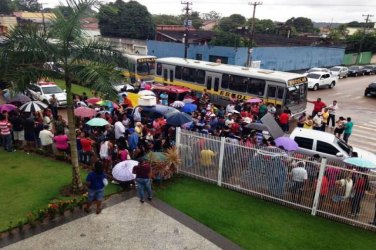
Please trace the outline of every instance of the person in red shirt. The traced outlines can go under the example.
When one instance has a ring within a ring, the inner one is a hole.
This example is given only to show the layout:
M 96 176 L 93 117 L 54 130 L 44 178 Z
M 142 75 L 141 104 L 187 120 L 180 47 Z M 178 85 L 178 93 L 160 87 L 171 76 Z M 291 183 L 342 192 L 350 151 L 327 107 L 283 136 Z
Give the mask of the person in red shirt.
M 290 116 L 288 110 L 284 110 L 282 114 L 279 115 L 279 124 L 281 128 L 284 132 L 288 132 L 289 130 L 289 124 Z
M 95 142 L 91 140 L 85 132 L 82 132 L 80 142 L 82 146 L 83 162 L 85 164 L 89 165 L 91 164 L 91 160 L 93 152 L 92 145 Z
M 5 150 L 9 152 L 13 152 L 12 145 L 12 141 L 11 130 L 12 126 L 10 122 L 8 121 L 7 116 L 3 113 L 1 114 L 0 115 L 0 132 L 4 149 Z
M 317 98 L 317 100 L 315 101 L 311 101 L 307 100 L 307 102 L 315 104 L 314 105 L 314 107 L 312 113 L 312 117 L 315 117 L 316 114 L 320 112 L 322 112 L 322 111 L 327 105 L 320 99 L 322 98 Z

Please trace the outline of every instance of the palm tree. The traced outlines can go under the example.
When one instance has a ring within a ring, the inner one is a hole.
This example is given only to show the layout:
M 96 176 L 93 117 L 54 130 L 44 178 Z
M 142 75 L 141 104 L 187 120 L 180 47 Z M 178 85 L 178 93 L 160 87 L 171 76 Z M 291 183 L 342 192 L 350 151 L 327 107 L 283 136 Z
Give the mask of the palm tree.
M 36 25 L 28 24 L 17 27 L 6 37 L 5 41 L 0 47 L 0 77 L 11 80 L 17 89 L 25 89 L 30 82 L 35 82 L 42 77 L 46 77 L 65 80 L 67 97 L 67 110 L 69 134 L 69 141 L 71 148 L 72 170 L 72 191 L 76 193 L 83 190 L 83 186 L 80 175 L 77 150 L 76 145 L 75 128 L 73 108 L 73 98 L 71 89 L 73 81 L 77 81 L 99 92 L 108 94 L 109 97 L 117 95 L 111 87 L 111 83 L 121 80 L 120 72 L 115 70 L 116 66 L 125 67 L 125 60 L 118 51 L 113 50 L 110 46 L 91 40 L 86 40 L 80 25 L 80 21 L 87 11 L 97 4 L 97 0 L 66 0 L 67 7 L 57 9 L 55 13 L 56 17 L 48 28 L 46 32 Z M 62 70 L 58 71 L 44 67 L 45 63 L 51 61 L 59 63 Z M 64 9 L 64 13 L 60 12 Z

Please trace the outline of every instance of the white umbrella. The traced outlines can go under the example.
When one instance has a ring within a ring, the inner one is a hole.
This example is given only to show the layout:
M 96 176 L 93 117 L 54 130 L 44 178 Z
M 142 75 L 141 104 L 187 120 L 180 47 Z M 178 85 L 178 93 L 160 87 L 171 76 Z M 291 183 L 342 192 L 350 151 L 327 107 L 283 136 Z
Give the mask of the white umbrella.
M 183 107 L 185 104 L 184 102 L 180 101 L 174 101 L 171 105 L 172 107 L 179 108 Z
M 139 91 L 137 94 L 141 96 L 156 96 L 154 92 L 149 90 L 141 90 L 143 91 Z
M 31 101 L 24 104 L 20 107 L 20 110 L 24 112 L 37 112 L 45 109 L 49 106 L 48 105 L 42 102 L 38 101 Z
M 136 175 L 132 174 L 133 168 L 139 164 L 139 162 L 134 160 L 125 160 L 115 165 L 115 166 L 112 171 L 112 174 L 115 180 L 124 182 L 134 180 L 136 177 Z

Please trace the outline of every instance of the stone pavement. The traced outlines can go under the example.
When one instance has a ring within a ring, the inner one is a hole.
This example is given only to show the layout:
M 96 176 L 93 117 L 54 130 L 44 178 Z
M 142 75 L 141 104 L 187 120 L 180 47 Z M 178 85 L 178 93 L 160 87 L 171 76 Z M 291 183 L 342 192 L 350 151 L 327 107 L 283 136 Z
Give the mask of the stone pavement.
M 151 203 L 147 203 L 141 204 L 138 199 L 135 197 L 103 209 L 101 214 L 97 215 L 93 213 L 25 239 L 3 248 L 8 250 L 35 249 L 150 249 L 201 249 L 205 250 L 216 249 L 240 249 L 239 247 L 213 231 L 193 220 L 189 217 L 170 207 L 161 201 L 155 200 Z M 169 216 L 180 217 L 175 219 Z M 182 223 L 176 220 L 181 219 Z

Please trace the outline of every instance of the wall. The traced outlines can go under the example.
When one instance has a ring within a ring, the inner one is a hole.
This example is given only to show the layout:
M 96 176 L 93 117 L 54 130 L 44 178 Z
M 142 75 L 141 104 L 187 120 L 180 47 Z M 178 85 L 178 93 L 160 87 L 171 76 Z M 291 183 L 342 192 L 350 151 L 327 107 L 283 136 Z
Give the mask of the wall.
M 360 58 L 358 59 L 358 53 L 345 54 L 343 60 L 343 65 L 363 64 L 371 64 L 372 54 L 371 52 L 363 52 L 360 54 Z M 359 63 L 357 60 L 360 60 Z
M 97 38 L 101 41 L 110 43 L 113 46 L 119 50 L 123 53 L 132 54 L 137 54 L 144 55 L 148 54 L 147 47 L 147 41 L 145 40 L 132 39 L 124 38 L 119 38 L 103 37 L 99 37 Z

